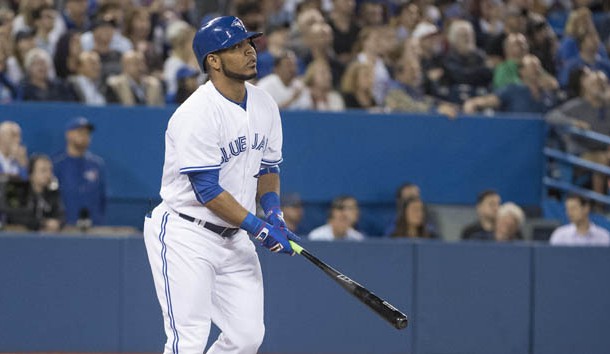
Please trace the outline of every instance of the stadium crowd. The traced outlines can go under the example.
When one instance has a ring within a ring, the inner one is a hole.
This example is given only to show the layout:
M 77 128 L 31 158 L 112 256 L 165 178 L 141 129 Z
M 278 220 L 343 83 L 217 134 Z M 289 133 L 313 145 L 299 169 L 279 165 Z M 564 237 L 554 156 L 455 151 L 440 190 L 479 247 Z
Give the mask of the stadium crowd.
M 335 111 L 359 108 L 375 112 L 437 113 L 452 118 L 462 114 L 505 112 L 546 114 L 550 123 L 574 125 L 609 135 L 607 114 L 610 103 L 610 61 L 608 53 L 610 29 L 610 1 L 585 0 L 263 0 L 203 1 L 181 0 L 0 0 L 0 103 L 7 104 L 25 101 L 57 101 L 96 105 L 111 104 L 161 106 L 181 103 L 206 80 L 192 51 L 193 36 L 202 21 L 229 13 L 242 19 L 247 29 L 266 33 L 256 41 L 258 77 L 253 83 L 269 92 L 281 109 Z M 491 216 L 489 210 L 464 238 L 516 240 L 525 215 L 517 205 L 497 203 Z M 388 227 L 388 236 L 437 237 L 431 222 L 426 219 L 425 206 L 418 195 L 398 198 L 396 219 Z M 327 229 L 342 229 L 341 237 L 357 240 L 365 237 L 356 230 L 358 202 L 351 196 L 341 196 L 332 203 L 327 224 L 311 233 L 313 239 L 332 239 Z M 68 169 L 87 163 L 103 173 L 103 161 L 87 151 L 89 135 L 94 128 L 88 122 L 75 120 L 66 130 Z M 26 176 L 42 165 L 48 175 L 50 158 L 41 155 L 28 162 L 16 143 L 13 150 L 2 151 L 4 173 Z M 609 154 L 591 148 L 579 152 L 592 161 L 608 164 Z M 82 132 L 87 145 L 76 155 L 70 149 L 70 139 L 80 139 L 74 131 Z M 71 206 L 67 212 L 68 221 L 73 224 L 84 208 Z M 86 209 L 95 219 L 103 208 L 103 201 L 90 201 L 94 206 Z M 64 218 L 64 211 L 56 205 L 49 220 Z M 594 187 L 602 193 L 607 186 L 607 181 L 599 179 Z M 489 196 L 500 198 L 492 192 L 484 192 L 478 202 L 485 204 Z M 96 188 L 103 190 L 103 175 L 96 175 Z M 61 167 L 61 157 L 53 157 L 55 168 Z M 57 222 L 50 221 L 50 230 L 58 228 Z M 34 228 L 45 228 L 39 221 Z

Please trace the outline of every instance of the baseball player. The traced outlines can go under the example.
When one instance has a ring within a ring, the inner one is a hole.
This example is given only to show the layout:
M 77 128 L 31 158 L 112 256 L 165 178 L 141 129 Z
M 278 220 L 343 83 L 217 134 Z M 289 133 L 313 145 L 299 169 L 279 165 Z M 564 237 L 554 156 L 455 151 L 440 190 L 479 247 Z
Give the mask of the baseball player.
M 193 41 L 193 49 L 202 70 L 209 75 L 210 81 L 200 87 L 178 108 L 169 121 L 165 136 L 165 158 L 160 194 L 163 201 L 145 218 L 144 236 L 157 294 L 162 310 L 167 338 L 164 353 L 200 353 L 204 351 L 212 321 L 223 331 L 207 353 L 256 353 L 264 337 L 262 273 L 255 248 L 248 235 L 273 252 L 293 254 L 289 240 L 300 240 L 285 225 L 280 208 L 279 191 L 279 165 L 282 160 L 282 130 L 278 106 L 268 94 L 245 81 L 256 77 L 256 52 L 252 40 L 263 33 L 247 31 L 240 19 L 230 15 L 209 20 L 197 32 Z M 266 221 L 254 216 L 257 196 L 266 216 Z

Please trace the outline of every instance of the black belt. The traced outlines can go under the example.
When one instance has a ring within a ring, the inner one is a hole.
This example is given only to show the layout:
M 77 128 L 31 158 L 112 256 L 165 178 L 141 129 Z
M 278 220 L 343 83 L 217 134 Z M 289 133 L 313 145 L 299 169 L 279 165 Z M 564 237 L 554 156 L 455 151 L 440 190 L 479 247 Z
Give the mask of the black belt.
M 201 225 L 205 228 L 223 237 L 230 237 L 235 235 L 240 229 L 238 228 L 232 228 L 220 226 L 209 222 L 205 222 L 185 214 L 179 213 L 178 215 L 182 218 L 188 221 Z

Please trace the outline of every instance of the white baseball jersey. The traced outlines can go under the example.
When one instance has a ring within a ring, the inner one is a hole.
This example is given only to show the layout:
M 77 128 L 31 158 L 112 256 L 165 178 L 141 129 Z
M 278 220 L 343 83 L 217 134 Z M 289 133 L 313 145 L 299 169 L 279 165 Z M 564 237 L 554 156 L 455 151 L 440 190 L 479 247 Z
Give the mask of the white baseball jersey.
M 165 160 L 160 194 L 165 203 L 174 211 L 222 226 L 233 227 L 217 216 L 197 200 L 187 175 L 190 172 L 220 169 L 219 185 L 253 214 L 256 206 L 257 176 L 261 165 L 276 165 L 281 162 L 282 130 L 278 107 L 274 100 L 264 91 L 246 82 L 247 98 L 246 110 L 222 95 L 210 81 L 200 87 L 178 108 L 169 121 L 165 137 Z

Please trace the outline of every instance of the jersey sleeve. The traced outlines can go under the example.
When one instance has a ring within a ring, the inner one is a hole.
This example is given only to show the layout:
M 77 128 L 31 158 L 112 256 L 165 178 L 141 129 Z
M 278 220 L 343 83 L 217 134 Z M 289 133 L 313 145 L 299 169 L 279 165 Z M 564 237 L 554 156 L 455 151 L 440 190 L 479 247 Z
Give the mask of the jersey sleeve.
M 280 164 L 283 160 L 282 155 L 282 145 L 283 141 L 282 130 L 282 125 L 279 111 L 278 106 L 274 104 L 272 111 L 272 120 L 270 134 L 267 146 L 263 154 L 262 163 L 263 166 L 275 166 Z
M 218 122 L 208 110 L 201 112 L 190 111 L 179 112 L 183 116 L 176 120 L 174 138 L 176 149 L 176 157 L 178 161 L 178 167 L 181 174 L 186 174 L 195 172 L 212 170 L 220 168 L 222 161 L 220 150 L 220 127 Z

